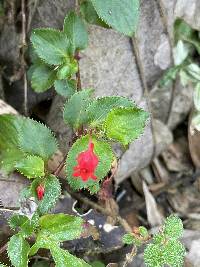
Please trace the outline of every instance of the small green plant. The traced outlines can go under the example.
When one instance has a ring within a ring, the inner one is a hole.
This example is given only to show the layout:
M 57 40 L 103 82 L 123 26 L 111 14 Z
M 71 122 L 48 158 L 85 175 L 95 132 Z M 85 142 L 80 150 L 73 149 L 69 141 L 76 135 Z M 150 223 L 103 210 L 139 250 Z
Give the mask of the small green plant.
M 36 29 L 32 31 L 30 52 L 32 63 L 28 73 L 33 89 L 37 92 L 43 92 L 54 86 L 57 93 L 67 98 L 63 111 L 63 119 L 67 126 L 73 128 L 73 140 L 69 140 L 71 147 L 63 163 L 52 173 L 48 167 L 48 162 L 58 149 L 57 141 L 51 130 L 41 123 L 26 117 L 6 114 L 0 116 L 0 163 L 2 169 L 6 172 L 18 171 L 30 180 L 30 184 L 21 194 L 21 201 L 29 199 L 34 200 L 35 208 L 30 215 L 16 212 L 9 220 L 9 226 L 17 232 L 9 239 L 7 252 L 12 265 L 16 267 L 24 267 L 28 266 L 29 259 L 37 253 L 40 248 L 49 249 L 56 266 L 83 267 L 92 266 L 83 260 L 78 258 L 61 248 L 61 242 L 82 238 L 84 231 L 84 221 L 81 217 L 64 214 L 50 214 L 51 210 L 55 205 L 61 194 L 61 186 L 59 180 L 59 172 L 65 164 L 66 181 L 72 190 L 79 190 L 86 189 L 92 194 L 96 194 L 101 189 L 102 183 L 111 170 L 112 163 L 116 160 L 112 147 L 113 142 L 117 142 L 126 147 L 143 133 L 148 116 L 147 112 L 136 106 L 134 102 L 124 97 L 114 96 L 97 98 L 93 96 L 94 90 L 90 88 L 82 89 L 80 81 L 79 59 L 79 51 L 85 49 L 88 44 L 88 37 L 86 25 L 86 21 L 106 27 L 112 27 L 122 33 L 132 36 L 136 28 L 139 15 L 139 0 L 107 1 L 96 0 L 86 1 L 80 1 L 80 9 L 70 12 L 65 18 L 62 32 L 55 29 Z M 148 231 L 143 227 L 139 227 L 139 235 L 141 240 L 135 239 L 139 244 L 148 238 Z
M 160 82 L 160 86 L 163 87 L 167 86 L 170 82 L 174 80 L 179 76 L 182 86 L 190 85 L 189 84 L 193 86 L 194 90 L 193 100 L 194 102 L 194 112 L 192 120 L 191 127 L 192 133 L 195 129 L 200 131 L 200 66 L 198 62 L 198 58 L 200 55 L 200 34 L 197 30 L 193 30 L 191 26 L 181 19 L 176 19 L 174 26 L 174 36 L 175 46 L 173 51 L 174 61 L 174 66 L 169 69 L 164 75 Z M 193 56 L 197 54 L 199 56 Z
M 183 225 L 181 220 L 175 215 L 170 215 L 165 221 L 163 226 L 158 233 L 154 234 L 153 237 L 150 235 L 145 227 L 140 227 L 135 231 L 132 232 L 125 235 L 122 240 L 125 244 L 132 245 L 139 247 L 147 243 L 148 243 L 144 251 L 144 258 L 145 264 L 149 267 L 161 267 L 165 265 L 175 267 L 179 267 L 183 266 L 184 261 L 184 257 L 186 253 L 186 251 L 184 247 L 179 240 L 183 234 Z

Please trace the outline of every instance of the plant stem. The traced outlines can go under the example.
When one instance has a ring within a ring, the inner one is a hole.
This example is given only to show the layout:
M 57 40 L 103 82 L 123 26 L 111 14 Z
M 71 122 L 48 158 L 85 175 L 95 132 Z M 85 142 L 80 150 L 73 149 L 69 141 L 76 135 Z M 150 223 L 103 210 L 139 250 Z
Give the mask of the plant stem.
M 133 246 L 131 253 L 130 253 L 126 255 L 126 259 L 125 262 L 124 262 L 122 267 L 126 267 L 129 263 L 131 263 L 134 257 L 136 256 L 137 252 L 137 247 L 135 246 Z
M 1 254 L 6 251 L 7 247 L 8 247 L 8 243 L 4 244 L 0 249 L 0 254 Z

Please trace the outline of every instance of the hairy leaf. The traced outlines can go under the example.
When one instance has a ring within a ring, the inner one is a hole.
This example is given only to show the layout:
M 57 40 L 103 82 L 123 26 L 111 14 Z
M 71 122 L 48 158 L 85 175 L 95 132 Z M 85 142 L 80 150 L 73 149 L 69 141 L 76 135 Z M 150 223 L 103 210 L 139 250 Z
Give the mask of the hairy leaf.
M 40 58 L 44 60 L 47 64 L 54 65 L 59 65 L 64 63 L 69 60 L 70 42 L 65 33 L 59 31 L 54 29 L 48 29 L 43 28 L 43 29 L 34 29 L 31 35 L 31 41 L 36 52 Z
M 10 227 L 14 230 L 17 228 L 20 228 L 20 234 L 24 237 L 31 235 L 37 226 L 38 225 L 37 223 L 39 218 L 37 214 L 34 214 L 31 220 L 26 216 L 24 215 L 15 214 L 10 218 L 9 223 Z
M 174 215 L 170 215 L 165 221 L 164 226 L 164 233 L 167 237 L 175 239 L 182 237 L 183 233 L 183 224 L 181 220 L 178 216 Z
M 97 13 L 92 4 L 89 0 L 85 0 L 87 1 L 83 1 L 80 6 L 80 10 L 81 14 L 88 23 L 97 25 L 105 28 L 109 28 L 109 27 L 97 14 Z
M 77 50 L 81 50 L 85 49 L 88 45 L 88 35 L 87 30 L 84 23 L 80 17 L 73 11 L 71 11 L 66 17 L 64 21 L 64 31 L 67 35 L 68 37 L 71 41 L 73 46 L 73 52 L 75 52 Z
M 41 177 L 45 175 L 44 170 L 44 163 L 43 159 L 37 156 L 27 156 L 27 157 L 18 162 L 15 166 L 18 171 L 24 175 L 29 178 L 34 178 Z
M 162 253 L 162 246 L 161 248 L 160 244 L 150 244 L 145 248 L 144 253 L 144 261 L 147 267 L 163 267 L 164 263 L 164 261 Z
M 22 121 L 22 117 L 13 115 L 5 114 L 7 115 L 0 115 L 0 126 L 1 124 L 0 131 L 0 149 L 3 150 L 17 148 L 18 146 L 18 129 L 20 128 Z
M 181 241 L 175 240 L 169 240 L 165 245 L 163 251 L 163 260 L 166 265 L 176 267 L 182 267 L 184 264 L 184 257 L 186 253 L 186 251 L 184 247 L 180 242 Z
M 44 64 L 38 64 L 40 65 L 35 65 L 31 76 L 31 85 L 34 90 L 39 93 L 39 92 L 43 92 L 47 90 L 52 87 L 54 82 L 56 78 L 56 72 L 50 67 Z
M 56 214 L 47 214 L 49 215 L 45 215 L 40 218 L 40 229 L 41 229 L 38 235 L 38 239 L 45 238 L 45 236 L 47 236 L 52 240 L 57 242 L 61 242 L 69 240 L 72 240 L 80 237 L 83 229 L 82 226 L 84 221 L 80 217 L 72 216 L 74 215 Z
M 54 176 L 52 175 L 50 175 L 46 177 L 43 184 L 45 189 L 44 197 L 43 198 L 38 204 L 38 210 L 41 214 L 45 214 L 46 213 L 55 206 L 56 202 L 58 199 L 61 193 L 61 186 L 58 179 Z M 38 181 L 36 181 L 33 188 L 37 189 L 36 188 L 37 184 L 38 186 Z
M 190 76 L 194 79 L 197 81 L 195 82 L 200 82 L 200 68 L 197 64 L 193 63 L 189 65 L 185 68 L 185 69 Z
M 90 122 L 88 123 L 94 128 L 103 122 L 108 114 L 113 108 L 118 107 L 132 107 L 136 105 L 130 100 L 124 97 L 116 96 L 112 96 L 108 97 L 109 96 L 105 97 L 98 98 L 95 100 L 88 106 L 87 111 L 89 118 Z
M 139 18 L 139 0 L 103 0 L 105 1 L 99 0 L 91 0 L 92 3 L 96 11 L 100 18 L 106 22 L 109 25 L 118 31 L 126 35 L 131 36 L 135 33 L 137 26 Z
M 56 267 L 90 267 L 92 266 L 88 264 L 83 260 L 76 257 L 71 254 L 66 250 L 64 250 L 58 247 L 54 246 L 55 247 L 51 247 L 51 253 L 54 260 L 56 264 Z
M 8 247 L 7 252 L 8 250 L 8 255 L 12 264 L 16 267 L 27 267 L 28 265 L 28 255 L 30 247 L 27 241 L 19 234 L 15 235 L 13 235 L 8 243 Z
M 126 234 L 122 237 L 122 241 L 124 244 L 128 244 L 129 245 L 134 244 L 134 239 L 135 239 L 132 233 L 128 233 Z
M 136 107 L 129 107 L 127 108 L 117 108 L 112 110 L 108 115 L 105 122 L 104 126 L 107 137 L 119 142 L 123 144 L 123 145 L 127 145 L 131 142 L 137 138 L 143 133 L 146 121 L 148 117 L 148 113 L 141 109 Z
M 97 155 L 99 159 L 99 163 L 96 170 L 95 175 L 97 176 L 97 180 L 95 181 L 91 179 L 90 178 L 87 182 L 83 181 L 82 181 L 81 177 L 74 177 L 73 175 L 74 171 L 73 169 L 77 164 L 77 163 L 76 159 L 79 153 L 87 150 L 88 148 L 89 138 L 91 138 L 87 135 L 79 139 L 74 143 L 69 152 L 68 155 L 66 162 L 66 166 L 67 178 L 68 182 L 72 188 L 72 189 L 76 190 L 80 189 L 87 188 L 89 189 L 91 193 L 96 193 L 99 189 L 99 181 L 101 181 L 107 174 L 111 167 L 112 162 L 114 158 L 114 156 L 111 148 L 108 143 L 98 140 L 96 136 L 92 136 L 92 141 L 94 144 L 94 151 L 96 155 Z
M 76 89 L 76 81 L 74 80 L 56 80 L 54 83 L 55 88 L 56 92 L 62 96 L 66 97 L 70 97 L 75 93 Z
M 74 94 L 66 103 L 64 107 L 64 114 L 63 112 L 64 117 L 64 121 L 72 127 L 72 128 L 77 129 L 82 125 L 86 123 L 87 123 L 88 119 L 87 112 L 86 114 L 86 109 L 89 104 L 91 101 L 91 96 L 93 92 L 93 90 L 91 89 L 86 89 L 84 90 L 83 90 Z
M 13 147 L 11 150 L 11 148 L 7 148 L 6 150 L 1 151 L 0 158 L 0 167 L 4 172 L 8 174 L 12 172 L 16 169 L 16 163 L 21 161 L 24 158 L 25 154 L 17 148 Z
M 37 155 L 46 160 L 50 158 L 56 151 L 57 149 L 57 145 L 56 140 L 54 136 L 50 130 L 44 125 L 31 119 L 25 118 L 24 117 L 19 133 L 19 144 L 22 151 L 30 154 Z

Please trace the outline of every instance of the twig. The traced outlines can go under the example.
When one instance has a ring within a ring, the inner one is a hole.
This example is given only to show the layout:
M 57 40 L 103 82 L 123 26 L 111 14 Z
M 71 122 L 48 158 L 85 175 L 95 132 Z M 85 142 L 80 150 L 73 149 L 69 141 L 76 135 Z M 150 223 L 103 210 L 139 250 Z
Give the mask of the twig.
M 129 263 L 131 263 L 134 257 L 136 256 L 137 252 L 137 247 L 135 246 L 134 245 L 130 254 L 129 252 L 126 256 L 126 258 L 125 262 L 124 262 L 122 267 L 126 267 Z
M 53 173 L 55 176 L 58 176 L 61 171 L 63 168 L 64 167 L 67 156 L 68 152 L 64 157 L 62 161 L 60 163 L 56 169 Z
M 27 82 L 26 67 L 25 58 L 26 40 L 26 22 L 25 5 L 25 0 L 21 0 L 21 4 L 22 22 L 22 67 L 23 73 L 24 91 L 24 113 L 27 117 L 28 113 L 28 89 Z
M 77 89 L 77 91 L 80 91 L 82 89 L 81 82 L 80 70 L 80 66 L 79 62 L 80 58 L 78 51 L 75 56 L 75 58 L 77 61 L 78 66 L 78 70 L 76 74 Z
M 85 197 L 83 197 L 76 193 L 71 192 L 71 191 L 67 185 L 67 190 L 72 196 L 73 197 L 85 204 L 89 206 L 98 211 L 107 216 L 113 217 L 116 221 L 122 225 L 126 232 L 131 232 L 132 230 L 132 229 L 129 225 L 125 219 L 124 219 L 119 215 L 116 216 L 112 214 L 103 207 L 102 208 L 99 204 L 95 203 L 87 198 Z
M 34 4 L 33 8 L 29 8 L 29 15 L 27 27 L 27 32 L 29 32 L 31 27 L 32 20 L 34 16 L 37 9 L 38 3 L 39 5 L 39 0 L 34 0 Z M 30 11 L 31 9 L 31 13 Z

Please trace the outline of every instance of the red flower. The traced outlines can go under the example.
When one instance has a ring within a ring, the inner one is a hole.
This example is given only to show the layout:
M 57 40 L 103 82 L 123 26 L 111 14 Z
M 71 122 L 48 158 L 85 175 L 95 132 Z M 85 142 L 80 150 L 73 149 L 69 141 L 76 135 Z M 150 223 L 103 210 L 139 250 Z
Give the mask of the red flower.
M 90 178 L 94 180 L 98 179 L 97 178 L 94 174 L 96 169 L 99 162 L 99 160 L 97 156 L 95 155 L 94 150 L 94 145 L 90 140 L 88 150 L 82 152 L 78 155 L 77 160 L 78 164 L 74 167 L 74 171 L 73 176 L 76 177 L 82 177 L 80 178 L 84 181 L 86 181 Z
M 38 200 L 42 200 L 43 199 L 45 190 L 43 185 L 39 185 L 36 189 Z

